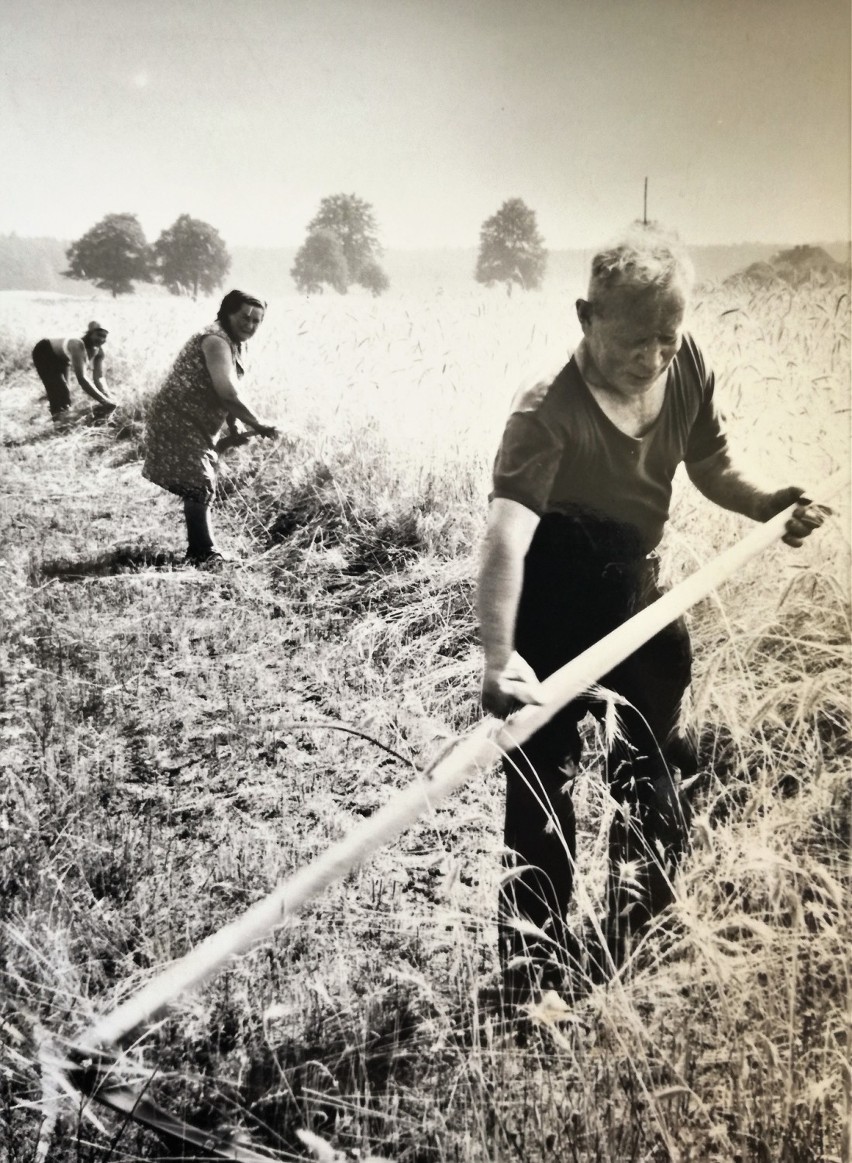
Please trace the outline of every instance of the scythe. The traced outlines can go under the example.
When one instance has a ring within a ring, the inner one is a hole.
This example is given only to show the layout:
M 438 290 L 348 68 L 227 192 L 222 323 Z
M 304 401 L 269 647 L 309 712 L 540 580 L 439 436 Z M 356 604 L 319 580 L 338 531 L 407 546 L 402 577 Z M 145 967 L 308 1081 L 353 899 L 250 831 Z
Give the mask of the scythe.
M 255 1161 L 275 1158 L 238 1144 L 229 1143 L 169 1116 L 130 1087 L 108 1085 L 103 1052 L 161 1013 L 181 995 L 219 972 L 229 961 L 253 947 L 322 890 L 360 864 L 380 846 L 400 835 L 408 826 L 463 784 L 473 773 L 487 770 L 503 753 L 523 745 L 556 712 L 636 650 L 642 644 L 783 536 L 786 524 L 796 507 L 796 503 L 770 519 L 543 681 L 543 704 L 524 706 L 504 722 L 488 718 L 453 743 L 418 778 L 367 819 L 237 918 L 168 966 L 132 996 L 100 1018 L 80 1038 L 72 1054 L 78 1064 L 68 1076 L 82 1092 L 162 1134 L 201 1147 L 215 1158 Z M 849 474 L 841 470 L 808 495 L 825 502 L 849 485 Z

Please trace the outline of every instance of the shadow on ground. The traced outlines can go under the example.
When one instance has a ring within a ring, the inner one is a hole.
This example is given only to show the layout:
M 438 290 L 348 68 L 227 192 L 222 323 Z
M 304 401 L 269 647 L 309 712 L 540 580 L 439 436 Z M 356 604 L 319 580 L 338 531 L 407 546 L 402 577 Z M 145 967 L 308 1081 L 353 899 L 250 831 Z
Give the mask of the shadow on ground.
M 62 439 L 76 430 L 85 429 L 98 429 L 118 440 L 135 439 L 138 435 L 136 428 L 132 422 L 123 423 L 120 427 L 109 417 L 93 415 L 89 410 L 84 412 L 68 414 L 61 423 L 45 422 L 44 426 L 30 427 L 17 436 L 3 439 L 1 447 L 9 449 L 29 447 L 52 440 Z
M 155 550 L 149 547 L 117 547 L 89 557 L 75 561 L 64 558 L 43 561 L 37 570 L 43 578 L 71 581 L 87 578 L 131 574 L 153 569 L 170 571 L 185 564 L 183 554 L 172 551 Z
M 2 447 L 8 449 L 22 448 L 43 443 L 47 441 L 61 437 L 65 433 L 57 428 L 50 427 L 36 430 L 19 438 L 7 438 L 2 441 Z

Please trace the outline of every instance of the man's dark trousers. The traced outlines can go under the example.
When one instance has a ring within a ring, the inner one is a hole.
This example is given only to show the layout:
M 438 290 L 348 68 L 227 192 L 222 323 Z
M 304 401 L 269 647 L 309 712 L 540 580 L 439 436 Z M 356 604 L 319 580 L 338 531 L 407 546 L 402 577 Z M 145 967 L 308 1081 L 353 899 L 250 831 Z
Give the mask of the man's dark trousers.
M 671 878 L 688 841 L 688 810 L 677 791 L 677 775 L 690 776 L 697 767 L 694 749 L 678 729 L 681 703 L 691 677 L 691 648 L 685 624 L 681 618 L 660 632 L 599 682 L 616 696 L 617 727 L 610 735 L 605 768 L 610 793 L 618 804 L 609 835 L 608 915 L 604 930 L 607 951 L 597 950 L 596 963 L 620 965 L 639 931 L 672 899 Z M 500 897 L 501 954 L 506 987 L 524 993 L 529 986 L 562 988 L 565 970 L 575 969 L 582 953 L 565 929 L 565 915 L 572 891 L 575 854 L 575 819 L 568 781 L 578 769 L 581 752 L 579 724 L 588 711 L 603 721 L 607 707 L 606 698 L 584 697 L 573 702 L 503 762 L 507 781 L 505 834 L 507 873 L 521 865 L 521 871 L 507 876 Z M 516 649 L 543 679 L 660 596 L 656 558 L 644 556 L 630 530 L 612 523 L 550 513 L 540 521 L 525 561 L 524 582 L 516 629 Z M 547 935 L 543 938 L 506 922 L 513 917 L 530 922 Z
M 48 401 L 51 415 L 56 416 L 69 409 L 71 400 L 68 379 L 68 365 L 57 357 L 48 339 L 42 339 L 35 346 L 32 352 L 33 364 L 44 386 Z

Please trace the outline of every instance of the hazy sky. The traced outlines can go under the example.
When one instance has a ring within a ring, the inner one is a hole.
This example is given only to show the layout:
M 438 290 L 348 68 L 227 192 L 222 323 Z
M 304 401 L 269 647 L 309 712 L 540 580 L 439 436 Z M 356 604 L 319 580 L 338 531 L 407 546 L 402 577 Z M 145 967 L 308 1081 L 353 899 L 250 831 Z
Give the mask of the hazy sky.
M 298 245 L 323 195 L 353 191 L 373 204 L 386 247 L 477 246 L 480 225 L 508 197 L 521 196 L 534 211 L 550 248 L 594 245 L 641 213 L 644 176 L 649 178 L 649 211 L 696 244 L 741 241 L 794 242 L 849 238 L 850 13 L 848 0 L 2 0 L 4 36 L 0 50 L 0 232 L 76 238 L 107 212 L 137 212 L 150 240 L 184 211 L 213 223 L 230 244 Z

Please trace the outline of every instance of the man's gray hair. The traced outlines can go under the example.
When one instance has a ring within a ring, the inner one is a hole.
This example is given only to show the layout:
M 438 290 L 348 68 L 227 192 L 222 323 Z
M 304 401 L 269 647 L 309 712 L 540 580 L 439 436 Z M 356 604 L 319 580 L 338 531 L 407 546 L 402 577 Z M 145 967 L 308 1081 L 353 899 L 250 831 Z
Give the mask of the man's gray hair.
M 590 302 L 598 301 L 616 288 L 627 287 L 638 289 L 654 287 L 664 291 L 676 284 L 687 296 L 693 287 L 695 276 L 693 264 L 677 234 L 666 230 L 655 222 L 635 222 L 592 258 L 588 297 Z

